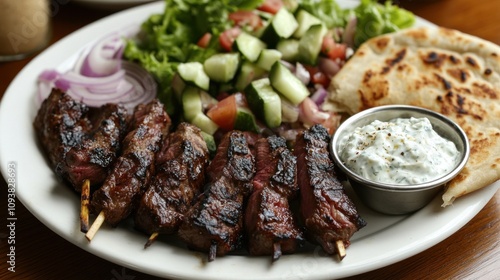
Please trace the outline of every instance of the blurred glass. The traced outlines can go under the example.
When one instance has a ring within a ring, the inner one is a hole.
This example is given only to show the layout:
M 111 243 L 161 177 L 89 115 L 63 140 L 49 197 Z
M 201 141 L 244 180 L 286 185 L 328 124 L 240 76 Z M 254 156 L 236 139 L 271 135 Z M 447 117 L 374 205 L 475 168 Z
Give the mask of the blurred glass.
M 9 61 L 22 59 L 46 47 L 50 39 L 51 32 L 49 0 L 0 0 L 0 61 Z

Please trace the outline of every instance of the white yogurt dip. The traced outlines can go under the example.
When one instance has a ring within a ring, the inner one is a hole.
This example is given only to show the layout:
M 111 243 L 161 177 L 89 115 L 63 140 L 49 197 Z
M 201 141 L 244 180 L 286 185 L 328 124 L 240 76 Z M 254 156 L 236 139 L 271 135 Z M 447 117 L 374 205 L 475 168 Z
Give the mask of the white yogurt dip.
M 367 179 L 374 181 L 391 184 L 404 185 L 416 184 L 428 182 L 438 178 L 449 172 L 455 167 L 460 155 L 454 143 L 441 137 L 434 131 L 430 122 L 427 118 L 397 118 L 388 122 L 374 121 L 370 124 L 363 127 L 358 127 L 351 135 L 347 135 L 341 142 L 339 157 L 350 170 Z

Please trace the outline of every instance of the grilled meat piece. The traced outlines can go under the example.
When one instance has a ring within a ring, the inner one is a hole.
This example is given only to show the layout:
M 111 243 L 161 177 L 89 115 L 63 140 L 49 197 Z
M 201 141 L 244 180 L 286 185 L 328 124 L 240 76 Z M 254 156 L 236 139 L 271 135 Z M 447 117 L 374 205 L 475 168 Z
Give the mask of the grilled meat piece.
M 95 191 L 92 197 L 91 204 L 91 210 L 95 213 L 99 213 L 103 210 L 105 220 L 113 226 L 115 226 L 135 209 L 148 183 L 151 176 L 154 172 L 154 161 L 155 153 L 159 151 L 162 137 L 169 129 L 170 119 L 166 113 L 163 104 L 156 100 L 149 102 L 151 103 L 138 105 L 135 109 L 132 121 L 131 119 L 130 129 L 122 143 L 123 149 L 121 156 L 117 159 L 110 173 L 101 188 Z
M 219 145 L 215 156 L 207 169 L 207 174 L 209 181 L 208 189 L 201 195 L 199 200 L 189 211 L 179 229 L 178 233 L 180 237 L 190 248 L 209 253 L 209 261 L 213 261 L 216 255 L 222 256 L 239 247 L 242 241 L 244 200 L 252 188 L 252 181 L 255 171 L 255 161 L 243 132 L 233 131 L 226 134 Z
M 253 192 L 249 199 L 245 214 L 245 226 L 248 237 L 249 252 L 253 255 L 272 255 L 274 260 L 278 259 L 282 253 L 293 253 L 298 245 L 303 239 L 302 233 L 295 221 L 289 206 L 289 199 L 295 196 L 298 191 L 296 157 L 287 149 L 285 138 L 274 136 L 259 139 L 256 146 L 256 161 L 257 171 L 253 181 Z
M 161 151 L 157 154 L 155 162 L 156 170 L 150 185 L 142 198 L 135 217 L 135 223 L 138 228 L 150 234 L 156 233 L 167 234 L 174 233 L 178 228 L 184 215 L 192 205 L 193 200 L 200 194 L 205 182 L 205 172 L 209 162 L 209 153 L 204 139 L 199 128 L 187 123 L 180 123 L 176 131 L 168 135 L 163 142 Z
M 349 241 L 352 235 L 361 228 L 365 226 L 366 222 L 359 216 L 353 203 L 345 193 L 342 185 L 336 176 L 333 163 L 329 154 L 328 148 L 330 136 L 325 128 L 320 125 L 316 125 L 299 134 L 296 143 L 294 152 L 298 160 L 297 164 L 299 172 L 298 174 L 301 199 L 301 213 L 308 234 L 313 242 L 319 243 L 328 254 L 333 254 L 336 252 L 335 241 L 343 241 L 345 247 L 349 246 Z
M 109 167 L 115 159 L 126 128 L 126 111 L 123 106 L 111 104 L 92 109 L 82 103 L 78 102 L 63 92 L 57 89 L 53 89 L 50 95 L 41 105 L 34 122 L 34 126 L 39 139 L 49 158 L 51 165 L 58 176 L 72 185 L 75 190 L 79 192 L 84 179 L 89 179 L 92 186 L 103 182 Z
M 87 113 L 89 109 L 85 104 L 79 103 L 63 92 L 57 89 L 53 89 L 50 95 L 43 102 L 34 121 L 34 126 L 40 141 L 49 159 L 49 160 L 57 175 L 64 178 L 66 171 L 63 167 L 63 163 L 67 153 L 74 146 L 80 145 L 85 133 L 91 126 L 90 121 L 84 117 Z
M 81 190 L 81 185 L 85 179 L 89 179 L 91 187 L 99 187 L 104 181 L 112 164 L 116 160 L 118 152 L 121 146 L 121 142 L 126 133 L 127 123 L 127 109 L 122 105 L 112 104 L 108 104 L 96 109 L 94 115 L 91 115 L 93 127 L 85 136 L 81 144 L 71 149 L 66 155 L 64 163 L 64 167 L 67 171 L 67 179 L 79 193 Z

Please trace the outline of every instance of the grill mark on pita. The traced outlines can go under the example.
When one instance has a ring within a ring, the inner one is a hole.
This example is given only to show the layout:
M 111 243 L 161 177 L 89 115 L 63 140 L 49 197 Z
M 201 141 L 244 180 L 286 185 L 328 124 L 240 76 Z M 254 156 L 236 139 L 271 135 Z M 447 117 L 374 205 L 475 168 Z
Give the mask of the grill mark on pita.
M 485 69 L 484 73 L 485 75 L 489 75 L 492 74 L 492 70 L 488 68 L 486 69 Z
M 469 102 L 467 102 L 467 98 L 459 94 L 448 91 L 444 98 L 438 94 L 437 100 L 440 102 L 441 112 L 446 115 L 452 115 L 453 112 L 456 113 L 456 117 L 460 118 L 465 115 L 469 115 L 473 118 L 481 121 L 483 118 L 480 114 L 481 112 L 472 108 L 475 106 Z
M 371 78 L 374 74 L 371 70 L 367 70 L 365 73 L 363 80 L 363 83 L 366 84 L 368 83 Z
M 449 57 L 450 61 L 454 64 L 456 64 L 460 63 L 460 60 L 455 57 L 456 56 L 450 55 Z
M 453 68 L 451 69 L 447 69 L 446 72 L 452 77 L 456 80 L 462 82 L 462 83 L 466 82 L 469 75 L 464 69 Z
M 475 82 L 472 84 L 473 88 L 473 95 L 481 97 L 488 97 L 492 99 L 498 99 L 498 93 L 495 89 L 491 88 L 485 84 L 480 84 L 476 82 Z
M 432 65 L 436 68 L 440 68 L 443 64 L 447 57 L 447 55 L 443 54 L 439 54 L 433 51 L 431 51 L 431 52 L 426 55 L 428 56 L 422 57 L 422 59 L 425 64 Z M 454 57 L 453 60 L 455 59 Z
M 443 77 L 436 73 L 435 72 L 435 76 L 443 85 L 445 90 L 450 90 L 452 87 L 451 83 Z
M 386 37 L 382 37 L 378 39 L 377 39 L 376 43 L 375 41 L 377 47 L 381 50 L 382 50 L 386 47 L 387 47 L 388 44 L 390 39 Z
M 467 57 L 466 60 L 467 63 L 471 66 L 475 68 L 479 66 L 478 65 L 476 61 L 471 57 Z
M 403 48 L 403 49 L 396 53 L 396 54 L 395 58 L 391 59 L 387 59 L 386 62 L 385 60 L 386 66 L 382 68 L 382 73 L 380 74 L 387 74 L 391 69 L 393 67 L 403 60 L 406 55 L 407 50 L 405 49 L 407 48 Z

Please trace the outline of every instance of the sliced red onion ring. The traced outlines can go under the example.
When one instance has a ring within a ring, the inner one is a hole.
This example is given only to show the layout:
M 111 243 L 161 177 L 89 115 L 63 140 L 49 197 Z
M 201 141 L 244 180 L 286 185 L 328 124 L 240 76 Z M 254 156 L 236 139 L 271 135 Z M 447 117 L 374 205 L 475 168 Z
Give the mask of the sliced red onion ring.
M 315 84 L 316 90 L 310 97 L 312 101 L 313 100 L 318 107 L 322 105 L 326 99 L 326 98 L 328 94 L 327 90 L 322 86 L 318 84 L 316 86 Z
M 310 74 L 308 70 L 300 63 L 296 63 L 295 71 L 295 75 L 304 85 L 308 85 L 310 81 Z
M 299 104 L 299 110 L 300 108 L 299 117 L 300 121 L 306 125 L 311 126 L 315 124 L 317 124 L 322 123 L 330 117 L 329 113 L 321 111 L 314 101 L 311 98 L 307 97 L 304 101 Z
M 357 23 L 357 18 L 355 15 L 351 15 L 349 18 L 346 26 L 342 36 L 342 41 L 347 44 L 350 48 L 354 47 L 354 37 L 356 29 Z
M 43 71 L 38 78 L 38 97 L 39 105 L 50 93 L 52 88 L 56 87 L 66 92 L 74 98 L 83 102 L 92 107 L 98 107 L 108 103 L 123 103 L 131 113 L 137 104 L 149 102 L 155 98 L 157 93 L 157 84 L 153 77 L 143 68 L 139 65 L 122 59 L 125 43 L 123 38 L 135 35 L 139 30 L 138 26 L 134 25 L 109 35 L 100 40 L 89 49 L 83 50 L 72 69 L 63 73 L 51 69 Z
M 337 62 L 325 57 L 319 57 L 318 62 L 318 66 L 319 70 L 329 77 L 330 79 L 335 75 L 337 74 L 341 67 L 340 66 Z
M 59 73 L 53 70 L 47 70 L 41 73 L 38 79 L 38 100 L 40 103 L 49 95 L 52 88 L 56 87 L 66 92 L 74 98 L 92 107 L 98 107 L 108 103 L 123 103 L 131 113 L 137 104 L 149 102 L 156 97 L 157 89 L 157 84 L 153 77 L 143 68 L 139 65 L 132 62 L 121 61 L 121 69 L 108 76 L 100 77 L 88 77 L 71 70 L 65 73 Z

